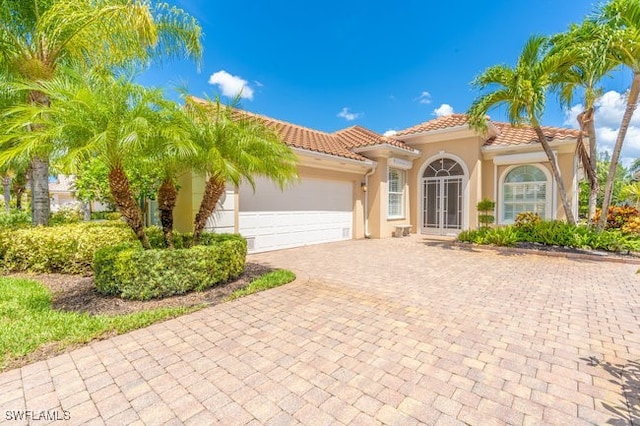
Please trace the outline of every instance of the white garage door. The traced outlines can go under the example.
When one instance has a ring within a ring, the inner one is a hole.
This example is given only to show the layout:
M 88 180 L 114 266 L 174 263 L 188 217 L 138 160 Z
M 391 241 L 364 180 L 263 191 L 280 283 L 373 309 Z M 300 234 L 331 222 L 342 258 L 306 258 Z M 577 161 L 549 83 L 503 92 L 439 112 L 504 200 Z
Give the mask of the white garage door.
M 304 179 L 283 191 L 270 181 L 257 179 L 255 191 L 247 183 L 241 186 L 239 192 L 239 231 L 248 241 L 249 251 L 257 252 L 351 239 L 353 216 L 352 209 L 352 182 L 346 182 L 311 179 Z

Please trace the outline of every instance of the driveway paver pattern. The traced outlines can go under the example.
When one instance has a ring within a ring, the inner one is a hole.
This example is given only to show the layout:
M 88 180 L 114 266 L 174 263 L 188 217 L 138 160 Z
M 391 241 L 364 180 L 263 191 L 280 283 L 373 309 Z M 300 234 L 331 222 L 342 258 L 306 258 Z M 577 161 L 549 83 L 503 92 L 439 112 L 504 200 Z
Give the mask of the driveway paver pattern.
M 640 419 L 640 279 L 633 265 L 526 255 L 511 255 L 453 247 L 416 236 L 397 239 L 352 241 L 253 255 L 248 260 L 295 270 L 300 278 L 294 283 L 89 345 L 54 358 L 0 374 L 0 423 L 27 424 L 13 419 L 21 412 L 68 415 L 70 424 L 400 424 L 629 424 Z

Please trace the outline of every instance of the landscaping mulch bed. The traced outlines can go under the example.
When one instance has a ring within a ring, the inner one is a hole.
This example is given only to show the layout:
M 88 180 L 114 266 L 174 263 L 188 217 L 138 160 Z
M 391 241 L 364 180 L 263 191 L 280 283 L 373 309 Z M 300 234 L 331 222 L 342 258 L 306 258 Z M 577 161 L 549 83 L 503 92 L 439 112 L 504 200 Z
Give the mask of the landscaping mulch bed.
M 255 263 L 247 263 L 244 271 L 237 279 L 208 289 L 200 292 L 191 292 L 187 294 L 146 301 L 128 300 L 113 296 L 102 295 L 96 291 L 92 276 L 85 277 L 76 275 L 54 274 L 12 274 L 8 277 L 32 279 L 42 283 L 53 292 L 53 309 L 80 312 L 84 312 L 94 315 L 107 315 L 112 316 L 165 307 L 189 307 L 203 305 L 214 305 L 223 301 L 235 290 L 245 287 L 254 279 L 272 270 L 271 268 Z

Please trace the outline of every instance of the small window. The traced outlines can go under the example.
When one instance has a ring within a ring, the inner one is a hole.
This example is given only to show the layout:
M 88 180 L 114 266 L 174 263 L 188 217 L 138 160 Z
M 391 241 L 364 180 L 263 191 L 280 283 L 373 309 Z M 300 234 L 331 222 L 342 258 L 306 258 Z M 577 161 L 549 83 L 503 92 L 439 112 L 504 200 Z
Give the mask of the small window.
M 404 199 L 405 177 L 405 171 L 390 168 L 388 175 L 388 218 L 404 218 Z
M 530 212 L 537 213 L 542 219 L 547 217 L 548 192 L 547 189 L 547 177 L 541 169 L 532 165 L 523 165 L 515 168 L 508 173 L 504 180 L 503 189 L 503 222 L 507 223 L 515 221 L 515 217 L 522 212 Z

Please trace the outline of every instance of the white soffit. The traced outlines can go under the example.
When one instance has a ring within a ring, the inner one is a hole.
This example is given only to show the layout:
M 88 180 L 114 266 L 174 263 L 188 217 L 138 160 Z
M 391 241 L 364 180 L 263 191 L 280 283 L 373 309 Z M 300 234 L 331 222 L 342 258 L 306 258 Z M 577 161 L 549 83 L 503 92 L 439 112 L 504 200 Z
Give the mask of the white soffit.
M 500 155 L 493 158 L 494 164 L 499 165 L 508 165 L 529 163 L 533 163 L 548 162 L 548 157 L 544 151 L 541 152 L 539 151 L 537 152 L 522 153 L 516 154 L 504 155 Z
M 412 168 L 413 164 L 413 160 L 408 160 L 392 157 L 388 159 L 388 166 L 391 167 L 404 170 L 408 170 Z

